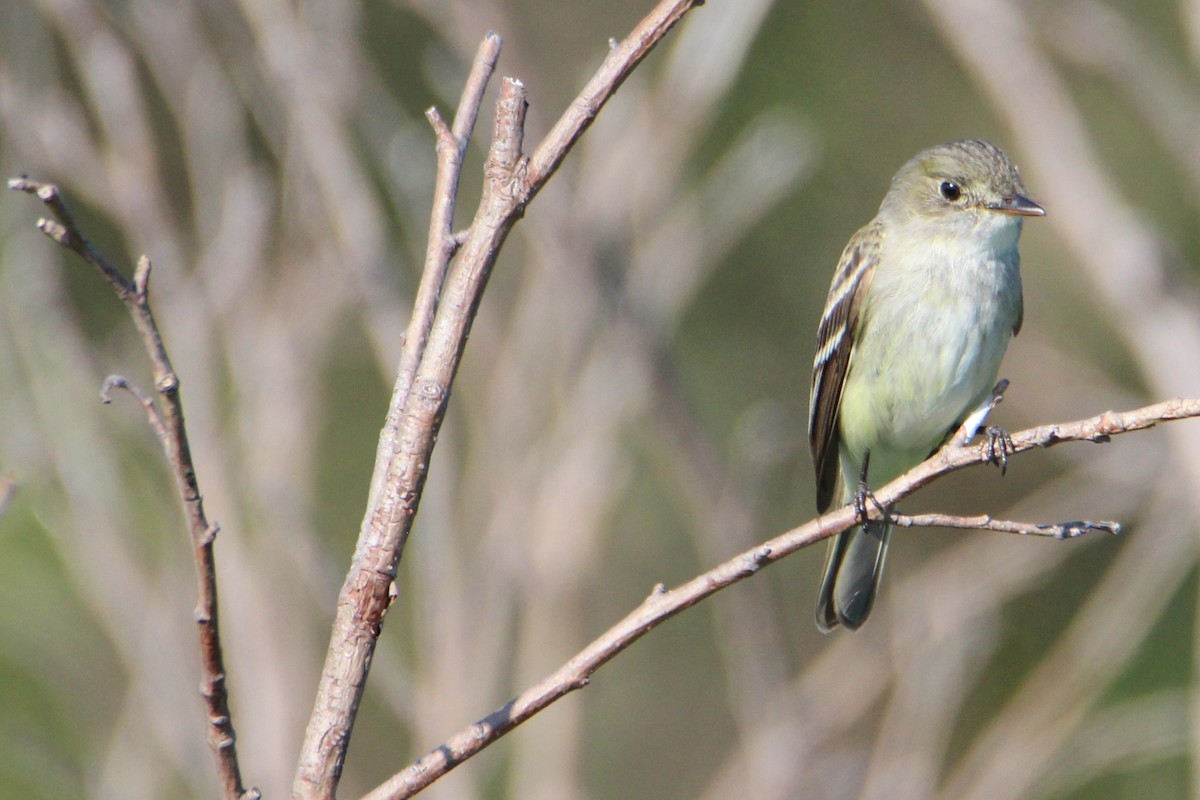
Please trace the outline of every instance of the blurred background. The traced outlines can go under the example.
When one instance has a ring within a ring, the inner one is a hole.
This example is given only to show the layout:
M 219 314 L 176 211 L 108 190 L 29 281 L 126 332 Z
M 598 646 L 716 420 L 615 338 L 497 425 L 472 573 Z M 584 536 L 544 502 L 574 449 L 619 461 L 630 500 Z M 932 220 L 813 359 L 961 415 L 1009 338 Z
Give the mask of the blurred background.
M 628 81 L 519 224 L 496 268 L 462 366 L 350 750 L 341 795 L 356 796 L 544 676 L 633 608 L 659 580 L 671 586 L 815 514 L 806 402 L 817 321 L 841 246 L 875 211 L 896 168 L 921 147 L 969 135 L 1004 146 L 1049 216 L 1028 223 L 1023 241 L 1026 319 L 1001 371 L 1013 384 L 994 419 L 1012 430 L 1200 392 L 1200 3 L 1195 0 L 928 0 L 822 3 L 712 0 L 687 19 Z M 58 181 L 95 243 L 126 267 L 142 252 L 153 258 L 152 301 L 181 381 L 201 488 L 221 531 L 217 551 L 229 684 L 245 779 L 272 797 L 286 797 L 339 589 L 354 543 L 427 231 L 435 155 L 425 107 L 452 115 L 471 56 L 488 28 L 505 37 L 499 70 L 528 84 L 530 150 L 602 60 L 609 37 L 622 38 L 650 7 L 650 0 L 8 0 L 0 5 L 0 161 L 4 175 Z M 985 513 L 1025 520 L 1121 519 L 1127 534 L 1068 542 L 950 531 L 898 531 L 877 611 L 861 633 L 820 636 L 811 620 L 824 546 L 801 552 L 658 628 L 569 696 L 429 789 L 432 798 L 1200 798 L 1197 591 L 1200 424 L 1178 423 L 1099 446 L 1072 445 L 952 476 L 907 502 L 904 510 Z M 5 191 L 0 215 L 0 798 L 211 798 L 216 786 L 197 693 L 193 571 L 172 481 L 143 414 L 126 395 L 100 405 L 100 382 L 114 371 L 149 389 L 147 362 L 124 311 L 93 273 L 36 232 L 37 200 Z M 458 227 L 474 213 L 494 88 L 465 168 Z

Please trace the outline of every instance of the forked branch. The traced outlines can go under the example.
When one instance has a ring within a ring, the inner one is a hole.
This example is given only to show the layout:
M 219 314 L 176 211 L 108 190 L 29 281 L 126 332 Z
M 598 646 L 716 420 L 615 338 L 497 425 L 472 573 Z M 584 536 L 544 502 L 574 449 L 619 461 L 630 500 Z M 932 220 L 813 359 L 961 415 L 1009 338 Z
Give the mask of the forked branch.
M 593 673 L 656 626 L 715 593 L 754 574 L 767 565 L 860 523 L 851 504 L 767 541 L 670 590 L 659 584 L 638 607 L 546 678 L 438 746 L 365 796 L 363 800 L 399 800 L 410 797 L 565 695 L 587 685 Z M 1127 412 L 1110 412 L 1085 420 L 1030 429 L 1013 435 L 1013 454 L 1066 442 L 1106 442 L 1113 435 L 1146 429 L 1160 422 L 1200 417 L 1200 399 L 1175 399 Z M 976 445 L 948 445 L 926 461 L 873 493 L 887 507 L 944 475 L 977 464 L 994 462 L 986 442 Z M 1115 522 L 1067 522 L 1048 526 L 992 520 L 988 517 L 967 518 L 933 514 L 919 517 L 892 516 L 897 523 L 980 529 L 1073 538 L 1089 529 L 1115 532 Z
M 129 280 L 85 237 L 55 185 L 19 177 L 8 182 L 9 188 L 38 196 L 55 218 L 38 220 L 38 228 L 57 243 L 79 255 L 103 277 L 129 312 L 151 363 L 153 379 L 161 407 L 155 405 L 153 397 L 117 375 L 106 380 L 101 395 L 106 403 L 113 387 L 128 390 L 146 410 L 150 424 L 161 443 L 179 491 L 192 548 L 197 582 L 197 603 L 194 614 L 198 626 L 202 673 L 201 694 L 206 705 L 207 739 L 214 755 L 223 795 L 227 800 L 248 800 L 259 797 L 258 789 L 243 789 L 228 698 L 219 629 L 217 588 L 213 544 L 219 527 L 207 519 L 188 440 L 178 378 L 173 369 L 149 304 L 150 259 L 142 256 Z
M 333 800 L 366 678 L 391 595 L 390 589 L 421 498 L 430 459 L 468 333 L 498 254 L 513 226 L 617 88 L 681 18 L 701 0 L 663 0 L 622 42 L 613 44 L 597 72 L 530 157 L 523 150 L 526 91 L 520 81 L 505 77 L 500 90 L 491 144 L 485 166 L 483 193 L 473 222 L 461 237 L 451 235 L 461 157 L 500 48 L 500 38 L 489 33 L 479 48 L 452 128 L 433 110 L 428 115 L 435 132 L 439 166 L 426 261 L 413 320 L 407 334 L 401 367 L 377 453 L 370 497 L 352 563 L 340 593 L 330 643 L 292 787 L 295 800 Z

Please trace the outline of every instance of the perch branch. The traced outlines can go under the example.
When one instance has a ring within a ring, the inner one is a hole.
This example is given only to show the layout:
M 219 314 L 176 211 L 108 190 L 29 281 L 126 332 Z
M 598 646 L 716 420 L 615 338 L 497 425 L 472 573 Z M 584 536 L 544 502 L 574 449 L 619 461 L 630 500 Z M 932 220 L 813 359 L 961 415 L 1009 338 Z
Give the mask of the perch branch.
M 37 224 L 42 232 L 92 265 L 112 288 L 130 314 L 150 360 L 154 382 L 163 410 L 157 410 L 151 397 L 116 375 L 106 380 L 101 398 L 106 402 L 112 388 L 122 388 L 131 392 L 145 408 L 151 425 L 161 443 L 177 484 L 193 549 L 198 598 L 194 616 L 198 626 L 202 673 L 201 692 L 207 710 L 207 740 L 213 752 L 224 797 L 230 800 L 248 800 L 259 797 L 258 789 L 245 790 L 239 769 L 234 730 L 228 702 L 218 620 L 218 604 L 213 543 L 218 527 L 207 519 L 192 460 L 184 419 L 179 380 L 173 369 L 149 305 L 149 279 L 152 263 L 143 255 L 139 260 L 132 280 L 126 279 L 114 265 L 87 240 L 54 184 L 40 183 L 23 177 L 8 181 L 9 188 L 38 196 L 56 219 L 40 219 Z
M 489 33 L 480 47 L 451 131 L 435 111 L 428 114 L 437 138 L 439 172 L 427 256 L 426 295 L 417 308 L 377 455 L 369 502 L 353 560 L 339 596 L 330 643 L 302 747 L 292 791 L 295 800 L 333 800 L 355 718 L 401 556 L 419 504 L 430 459 L 468 333 L 499 251 L 516 221 L 616 89 L 649 52 L 699 0 L 662 0 L 622 43 L 612 47 L 598 71 L 530 158 L 522 153 L 527 92 L 521 82 L 506 77 L 499 93 L 491 146 L 484 167 L 484 188 L 476 216 L 464 235 L 451 235 L 457 169 L 461 168 L 462 151 L 500 48 L 500 38 Z M 422 330 L 428 330 L 424 348 L 418 345 Z M 444 280 L 435 274 L 445 267 Z M 402 373 L 411 368 L 411 381 Z
M 756 546 L 669 591 L 661 584 L 633 611 L 546 678 L 485 717 L 455 735 L 366 795 L 362 800 L 402 800 L 413 795 L 565 695 L 587 685 L 593 673 L 657 625 L 724 588 L 754 574 L 764 566 L 860 523 L 851 504 Z M 1112 435 L 1146 429 L 1160 422 L 1200 417 L 1200 399 L 1175 399 L 1127 412 L 1108 412 L 1089 419 L 1029 429 L 1013 435 L 1013 454 L 1066 442 L 1107 442 Z M 992 462 L 987 443 L 960 446 L 953 441 L 926 461 L 873 493 L 887 507 L 940 477 L 971 465 Z M 967 518 L 928 514 L 922 517 L 898 517 L 899 522 L 1036 534 L 1072 538 L 1090 530 L 1115 531 L 1116 523 L 1064 523 L 1058 526 L 1042 526 L 991 520 L 987 517 Z

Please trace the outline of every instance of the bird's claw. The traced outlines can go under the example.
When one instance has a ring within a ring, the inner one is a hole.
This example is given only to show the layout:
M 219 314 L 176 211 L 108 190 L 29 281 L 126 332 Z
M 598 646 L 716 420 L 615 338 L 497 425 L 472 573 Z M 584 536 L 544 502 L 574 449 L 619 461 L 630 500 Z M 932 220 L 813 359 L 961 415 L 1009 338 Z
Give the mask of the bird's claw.
M 1015 452 L 1015 446 L 1011 435 L 1005 430 L 998 426 L 988 426 L 985 431 L 987 439 L 984 445 L 988 463 L 994 464 L 1000 469 L 1002 476 L 1006 474 L 1006 470 L 1010 455 Z
M 869 519 L 867 503 L 873 505 L 882 517 L 886 519 L 888 512 L 877 499 L 869 487 L 867 480 L 867 473 L 870 455 L 869 451 L 865 454 L 858 483 L 855 490 L 853 501 L 857 522 L 865 529 Z

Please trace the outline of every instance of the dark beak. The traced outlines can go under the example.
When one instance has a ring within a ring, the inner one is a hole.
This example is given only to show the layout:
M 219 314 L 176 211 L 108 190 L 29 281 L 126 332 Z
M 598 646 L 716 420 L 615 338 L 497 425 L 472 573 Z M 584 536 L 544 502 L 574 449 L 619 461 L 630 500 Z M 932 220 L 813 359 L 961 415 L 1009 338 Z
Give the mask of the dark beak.
M 1003 213 L 1022 216 L 1043 216 L 1047 213 L 1041 206 L 1029 198 L 1022 195 L 1005 196 L 1000 202 L 987 204 L 987 208 Z

